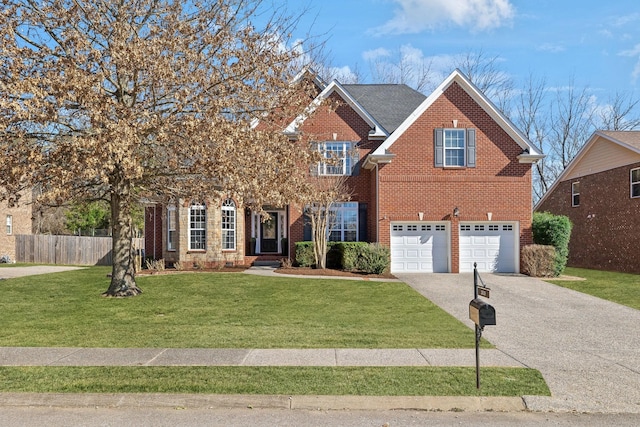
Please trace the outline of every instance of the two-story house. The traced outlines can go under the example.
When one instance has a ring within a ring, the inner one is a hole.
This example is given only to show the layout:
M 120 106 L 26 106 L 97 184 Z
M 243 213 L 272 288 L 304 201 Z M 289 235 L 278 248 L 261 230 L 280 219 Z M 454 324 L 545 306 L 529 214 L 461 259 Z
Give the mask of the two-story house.
M 326 84 L 316 78 L 319 94 L 310 106 L 314 111 L 311 120 L 306 113 L 294 119 L 283 131 L 293 139 L 302 134 L 311 137 L 325 156 L 341 160 L 311 165 L 311 172 L 320 176 L 348 175 L 347 183 L 353 192 L 351 201 L 335 204 L 336 220 L 329 237 L 333 240 L 378 242 L 391 248 L 391 272 L 470 272 L 476 262 L 480 271 L 520 272 L 520 248 L 532 242 L 531 225 L 531 165 L 543 157 L 542 153 L 512 124 L 466 76 L 456 69 L 427 97 L 403 85 L 343 85 L 336 81 Z M 264 207 L 270 218 L 263 222 L 258 214 L 244 209 L 241 200 L 227 199 L 194 205 L 187 201 L 171 206 L 151 206 L 146 209 L 146 254 L 171 261 L 249 264 L 268 256 L 274 259 L 293 256 L 294 242 L 311 239 L 301 208 L 294 205 Z
M 640 273 L 640 265 L 637 254 L 640 246 L 640 131 L 597 131 L 589 139 L 583 147 L 537 204 L 536 211 L 568 216 L 574 225 L 569 245 L 568 266 L 634 273 Z

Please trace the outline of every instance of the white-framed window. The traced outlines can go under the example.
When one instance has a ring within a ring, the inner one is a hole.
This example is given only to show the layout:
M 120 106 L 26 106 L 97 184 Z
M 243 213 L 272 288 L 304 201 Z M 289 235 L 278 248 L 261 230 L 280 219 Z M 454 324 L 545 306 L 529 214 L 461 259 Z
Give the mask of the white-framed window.
M 167 207 L 167 251 L 176 251 L 176 233 L 177 215 L 177 211 L 175 206 L 171 205 Z
M 638 169 L 632 169 L 630 173 L 631 198 L 635 198 L 640 197 L 640 168 L 636 168 Z
M 460 167 L 465 166 L 465 129 L 444 129 L 444 166 L 449 167 Z
M 572 198 L 572 206 L 575 207 L 580 205 L 580 183 L 578 182 L 573 182 L 571 186 Z
M 206 207 L 204 204 L 194 203 L 189 207 L 189 250 L 206 250 Z
M 328 161 L 318 163 L 318 175 L 352 175 L 354 166 L 357 161 L 355 143 L 344 141 L 329 141 L 318 144 L 318 149 L 324 158 L 328 159 Z
M 236 250 L 236 205 L 232 199 L 226 199 L 222 205 L 222 217 L 221 221 L 222 231 L 222 250 Z
M 476 128 L 436 128 L 434 131 L 434 144 L 435 156 L 434 160 L 435 167 L 445 167 L 458 168 L 467 167 L 471 168 L 476 167 Z
M 358 203 L 355 202 L 334 203 L 331 208 L 331 214 L 329 220 L 329 241 L 358 241 Z
M 12 215 L 7 215 L 6 220 L 6 231 L 7 235 L 12 235 L 13 233 L 13 226 Z

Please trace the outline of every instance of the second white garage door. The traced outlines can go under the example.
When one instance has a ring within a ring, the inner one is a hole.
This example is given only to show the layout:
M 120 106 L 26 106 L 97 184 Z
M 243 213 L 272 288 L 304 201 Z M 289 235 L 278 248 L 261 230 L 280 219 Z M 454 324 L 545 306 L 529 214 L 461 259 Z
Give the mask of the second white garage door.
M 472 224 L 464 224 L 460 223 L 460 272 L 473 272 L 473 264 L 477 263 L 478 272 L 490 272 L 513 273 L 519 270 L 517 264 L 519 260 L 518 256 L 519 248 L 517 226 L 512 223 Z
M 410 272 L 448 272 L 448 242 L 449 236 L 447 224 L 403 223 L 403 224 L 391 224 L 391 273 Z

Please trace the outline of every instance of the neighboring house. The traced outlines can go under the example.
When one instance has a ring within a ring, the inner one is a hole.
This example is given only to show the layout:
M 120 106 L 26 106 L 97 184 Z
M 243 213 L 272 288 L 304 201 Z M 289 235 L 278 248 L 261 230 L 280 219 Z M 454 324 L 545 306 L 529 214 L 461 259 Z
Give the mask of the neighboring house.
M 347 175 L 353 193 L 351 201 L 335 204 L 337 221 L 330 234 L 330 240 L 378 242 L 391 248 L 391 272 L 471 272 L 476 262 L 480 271 L 520 272 L 520 248 L 531 243 L 532 181 L 531 165 L 543 157 L 542 153 L 457 69 L 428 97 L 402 85 L 343 85 L 336 81 L 326 84 L 316 80 L 320 93 L 308 108 L 315 111 L 309 120 L 306 113 L 296 118 L 284 131 L 294 141 L 300 134 L 315 142 L 324 155 L 343 159 L 340 163 L 321 163 L 310 168 L 313 175 Z M 311 233 L 299 206 L 265 206 L 270 218 L 264 223 L 256 213 L 244 209 L 240 200 L 227 199 L 203 206 L 184 201 L 173 207 L 155 206 L 147 207 L 146 254 L 170 261 L 247 264 L 266 259 L 280 259 L 293 254 L 294 242 L 310 239 Z M 322 102 L 328 99 L 339 101 L 338 107 L 329 108 Z
M 0 256 L 8 255 L 12 262 L 16 260 L 15 247 L 15 236 L 19 234 L 32 234 L 32 207 L 30 195 L 26 196 L 23 195 L 20 199 L 18 206 L 9 207 L 6 201 L 0 202 L 0 220 L 2 224 L 0 231 Z
M 640 248 L 640 131 L 598 131 L 593 134 L 573 160 L 566 168 L 554 184 L 537 204 L 535 210 L 539 212 L 548 212 L 569 217 L 573 223 L 573 228 L 569 248 L 568 266 L 634 273 L 640 273 L 640 264 L 638 260 L 638 248 Z

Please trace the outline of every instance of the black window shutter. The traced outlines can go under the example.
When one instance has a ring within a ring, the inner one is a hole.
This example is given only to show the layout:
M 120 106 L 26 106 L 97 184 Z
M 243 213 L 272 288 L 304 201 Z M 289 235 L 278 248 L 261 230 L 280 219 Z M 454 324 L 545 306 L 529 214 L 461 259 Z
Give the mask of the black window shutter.
M 312 241 L 312 233 L 311 220 L 309 216 L 305 214 L 304 214 L 302 220 L 303 218 L 303 241 Z
M 367 236 L 367 203 L 358 203 L 358 241 L 364 242 L 368 241 Z
M 354 143 L 353 147 L 351 147 L 349 155 L 351 156 L 352 171 L 350 171 L 352 176 L 356 176 L 359 175 L 360 169 L 359 154 L 359 150 L 356 143 Z
M 436 128 L 434 131 L 434 151 L 435 167 L 444 167 L 444 155 L 443 128 Z
M 476 167 L 476 131 L 473 127 L 466 130 L 467 136 L 466 134 L 467 139 L 466 143 L 467 145 L 466 149 L 467 151 L 467 162 L 466 167 Z

